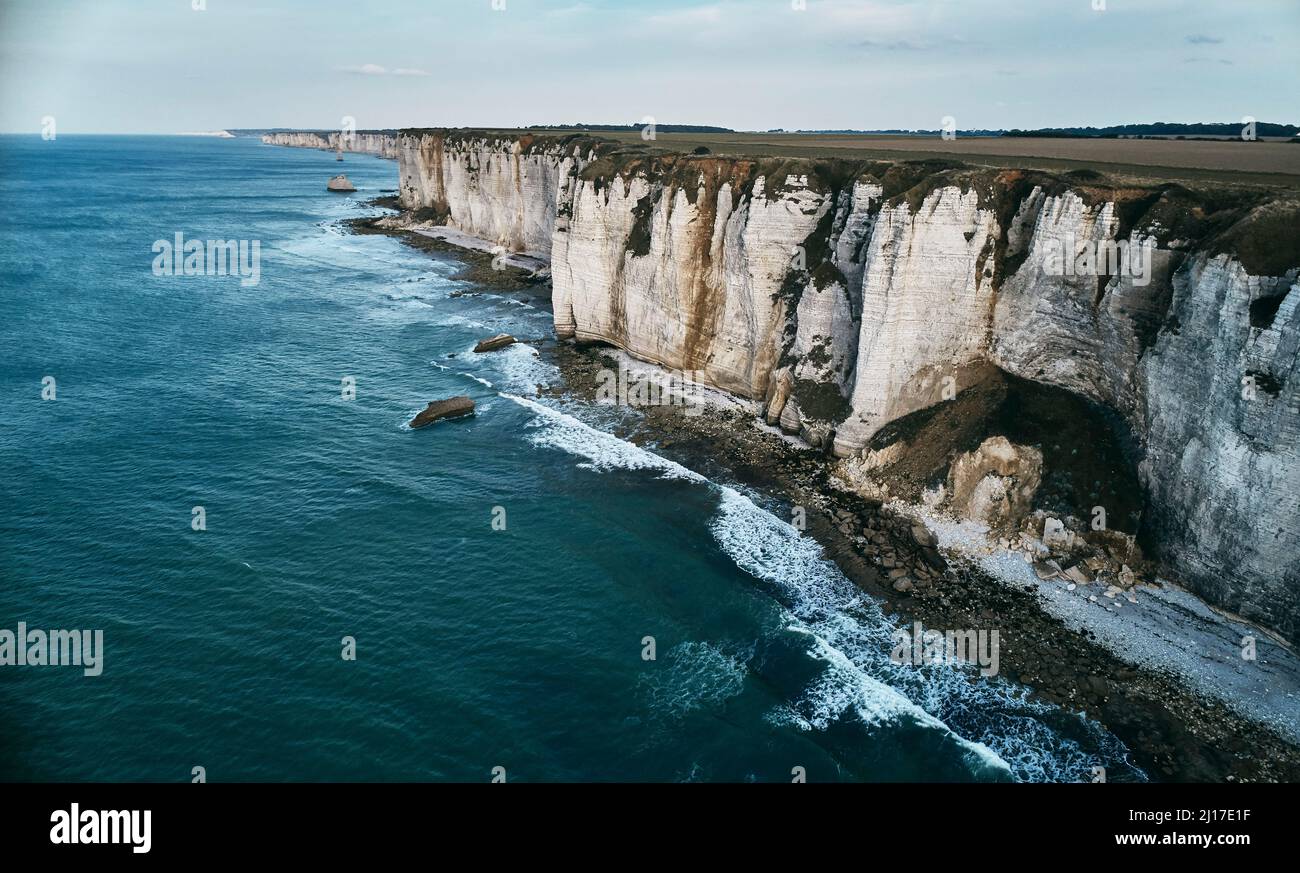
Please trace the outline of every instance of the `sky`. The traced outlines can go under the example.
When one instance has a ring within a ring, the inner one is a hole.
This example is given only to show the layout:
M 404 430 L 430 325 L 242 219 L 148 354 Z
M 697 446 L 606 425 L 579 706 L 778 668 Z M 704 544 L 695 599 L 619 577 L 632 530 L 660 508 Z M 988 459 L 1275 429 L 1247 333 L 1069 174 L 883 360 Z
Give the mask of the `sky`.
M 743 130 L 938 128 L 951 116 L 959 129 L 1104 125 L 1159 121 L 1300 122 L 1300 0 L 655 0 L 84 0 L 0 0 L 0 132 L 37 132 L 53 116 L 59 133 L 168 133 L 236 128 L 336 128 L 352 117 L 360 129 L 417 126 L 512 126 L 584 123 L 712 124 Z

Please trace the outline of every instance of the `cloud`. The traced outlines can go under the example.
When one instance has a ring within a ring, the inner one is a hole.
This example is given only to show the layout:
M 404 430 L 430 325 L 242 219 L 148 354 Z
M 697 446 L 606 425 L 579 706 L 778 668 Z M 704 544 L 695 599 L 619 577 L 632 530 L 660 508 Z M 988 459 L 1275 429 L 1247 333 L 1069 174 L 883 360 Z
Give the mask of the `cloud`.
M 367 63 L 362 65 L 339 67 L 339 71 L 353 74 L 382 76 L 386 75 L 397 76 L 430 76 L 428 72 L 419 69 L 409 68 L 395 68 L 391 70 L 379 65 Z
M 864 40 L 857 43 L 858 48 L 877 49 L 887 51 L 928 51 L 936 47 L 933 43 L 902 39 L 889 41 L 869 40 Z
M 1205 45 L 1220 44 L 1224 42 L 1223 37 L 1216 37 L 1200 34 L 1186 36 L 1185 41 L 1190 44 L 1199 45 Z
M 859 48 L 887 51 L 921 52 L 953 48 L 977 47 L 980 43 L 976 43 L 959 36 L 952 36 L 937 41 L 906 39 L 881 40 L 873 39 L 861 40 L 855 44 Z

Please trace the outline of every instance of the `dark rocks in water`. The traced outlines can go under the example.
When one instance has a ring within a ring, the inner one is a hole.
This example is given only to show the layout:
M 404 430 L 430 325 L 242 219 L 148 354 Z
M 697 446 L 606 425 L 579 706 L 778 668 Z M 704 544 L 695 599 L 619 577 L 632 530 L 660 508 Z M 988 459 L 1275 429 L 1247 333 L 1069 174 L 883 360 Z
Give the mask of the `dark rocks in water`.
M 357 190 L 347 178 L 345 174 L 340 174 L 331 178 L 327 184 L 327 189 L 336 192 L 354 192 Z
M 413 418 L 409 424 L 412 429 L 423 427 L 442 419 L 463 417 L 474 414 L 475 405 L 472 399 L 467 396 L 457 396 L 451 398 L 430 402 L 427 407 Z
M 476 345 L 473 351 L 479 353 L 494 351 L 516 343 L 518 341 L 512 335 L 502 333 L 481 341 Z

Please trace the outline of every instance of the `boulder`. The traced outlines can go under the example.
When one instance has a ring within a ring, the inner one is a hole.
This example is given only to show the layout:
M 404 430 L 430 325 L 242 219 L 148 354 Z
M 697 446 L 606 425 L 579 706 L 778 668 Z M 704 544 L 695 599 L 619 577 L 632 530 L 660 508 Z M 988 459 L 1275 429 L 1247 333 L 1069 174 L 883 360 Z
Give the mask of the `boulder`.
M 476 344 L 473 351 L 477 353 L 481 353 L 493 351 L 515 344 L 518 341 L 511 335 L 502 333 L 483 340 Z
M 347 178 L 345 174 L 340 174 L 333 177 L 328 181 L 327 188 L 329 191 L 342 192 L 354 192 L 357 190 Z
M 1067 552 L 1074 546 L 1074 533 L 1066 528 L 1063 520 L 1048 516 L 1044 520 L 1042 538 L 1043 544 L 1054 552 Z
M 947 569 L 946 561 L 936 547 L 924 547 L 920 549 L 919 554 L 925 562 L 933 571 L 942 572 Z
M 1005 528 L 1013 526 L 1028 513 L 1032 501 L 1041 481 L 1043 460 L 1041 451 L 1033 447 L 1014 445 L 1001 435 L 985 440 L 975 451 L 959 455 L 950 467 L 948 482 L 952 510 L 956 513 L 987 524 L 992 528 Z
M 1033 569 L 1037 577 L 1044 580 L 1059 578 L 1064 575 L 1059 565 L 1055 560 L 1046 560 L 1033 562 Z
M 475 405 L 472 399 L 467 396 L 457 396 L 451 398 L 430 402 L 427 407 L 413 418 L 409 424 L 412 429 L 420 428 L 442 419 L 463 417 L 474 414 Z
M 1067 568 L 1063 571 L 1063 575 L 1072 582 L 1076 584 L 1086 584 L 1091 583 L 1092 579 L 1084 567 L 1077 564 Z

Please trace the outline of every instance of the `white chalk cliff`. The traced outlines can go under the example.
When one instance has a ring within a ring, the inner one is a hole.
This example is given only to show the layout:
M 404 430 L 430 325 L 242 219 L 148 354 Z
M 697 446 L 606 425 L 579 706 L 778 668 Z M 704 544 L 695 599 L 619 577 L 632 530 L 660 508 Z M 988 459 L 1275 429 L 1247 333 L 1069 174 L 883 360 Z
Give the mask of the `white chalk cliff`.
M 261 138 L 262 142 L 275 145 L 369 154 L 392 159 L 397 159 L 396 134 L 373 131 L 357 131 L 346 135 L 340 131 L 313 132 L 309 131 L 287 131 L 263 134 Z
M 516 135 L 469 131 L 407 130 L 375 152 L 397 154 L 402 206 L 511 250 L 550 257 L 555 325 L 559 337 L 601 342 L 763 403 L 767 419 L 842 457 L 862 452 L 883 426 L 952 397 L 996 366 L 1016 376 L 1068 390 L 1112 410 L 1127 426 L 1142 456 L 1137 471 L 1148 498 L 1143 523 L 1159 556 L 1177 577 L 1207 598 L 1300 639 L 1300 229 L 1300 204 L 1283 196 L 1255 194 L 1217 200 L 1173 186 L 1128 189 L 1093 177 L 952 166 L 670 154 L 580 135 Z M 1071 276 L 1049 268 L 1051 245 L 1117 241 L 1153 245 L 1149 282 L 1118 273 Z

